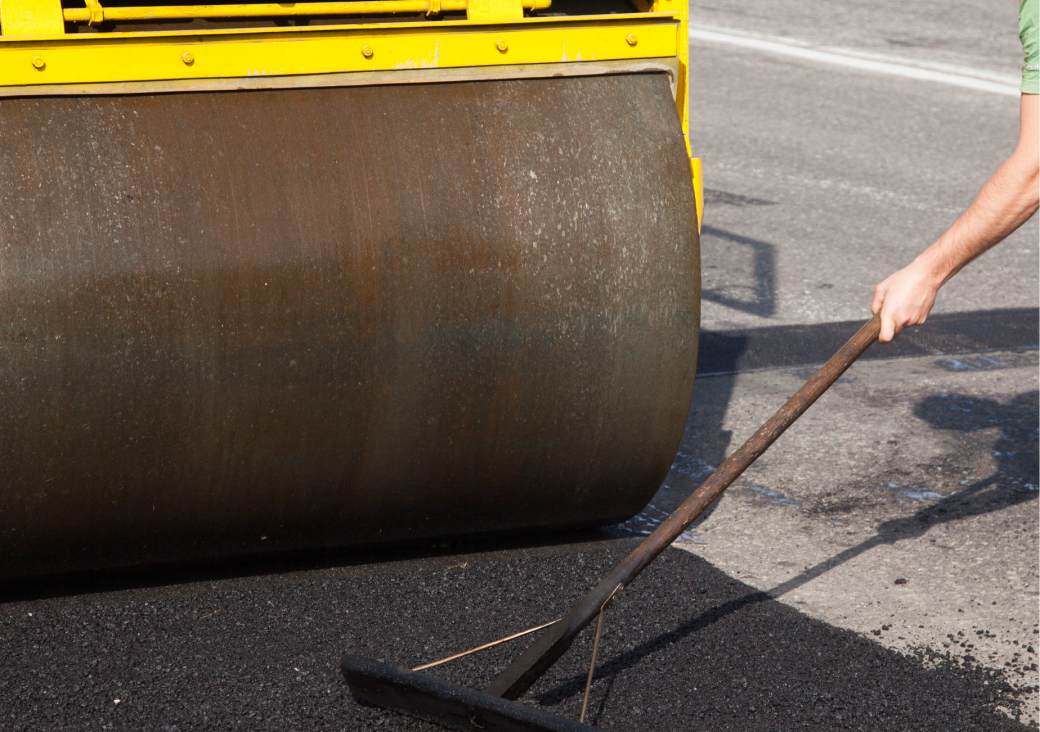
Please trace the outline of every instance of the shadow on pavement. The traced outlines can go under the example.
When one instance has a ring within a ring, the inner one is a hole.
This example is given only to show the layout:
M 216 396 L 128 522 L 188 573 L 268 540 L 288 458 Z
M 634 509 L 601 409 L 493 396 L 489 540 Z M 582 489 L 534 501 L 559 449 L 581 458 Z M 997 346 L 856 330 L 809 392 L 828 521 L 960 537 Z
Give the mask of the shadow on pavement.
M 711 626 L 754 605 L 771 602 L 876 547 L 924 535 L 933 526 L 985 514 L 1037 499 L 1040 494 L 1035 488 L 1038 471 L 1037 443 L 1040 393 L 1031 391 L 1009 398 L 983 398 L 947 393 L 925 397 L 914 407 L 914 414 L 928 423 L 933 429 L 966 432 L 995 428 L 1001 430 L 991 447 L 998 466 L 990 476 L 967 485 L 956 493 L 928 505 L 911 515 L 883 522 L 875 535 L 806 570 L 797 576 L 767 591 L 753 591 L 730 599 L 691 618 L 678 627 L 603 662 L 596 674 L 597 679 L 608 679 L 609 690 L 611 676 L 650 659 L 664 647 L 704 631 Z M 545 699 L 581 694 L 584 689 L 584 677 L 577 677 L 547 693 Z
M 751 258 L 750 284 L 734 285 L 702 289 L 702 298 L 740 311 L 763 317 L 770 317 L 776 312 L 776 269 L 774 245 L 755 239 L 736 234 L 705 224 L 702 228 L 702 237 L 717 238 L 746 249 Z
M 1018 693 L 997 673 L 981 667 L 926 667 L 920 660 L 880 646 L 855 633 L 809 617 L 734 579 L 688 552 L 678 551 L 664 554 L 605 617 L 602 647 L 609 646 L 596 670 L 590 700 L 590 722 L 606 727 L 622 719 L 624 729 L 642 729 L 649 711 L 657 717 L 653 729 L 758 730 L 775 732 L 798 729 L 829 730 L 976 730 L 1027 729 L 995 711 L 998 706 L 1021 712 Z M 585 636 L 569 664 L 570 676 L 536 692 L 535 699 L 559 716 L 580 705 L 584 692 L 591 639 Z M 661 586 L 670 578 L 679 588 Z M 585 674 L 574 668 L 584 661 Z

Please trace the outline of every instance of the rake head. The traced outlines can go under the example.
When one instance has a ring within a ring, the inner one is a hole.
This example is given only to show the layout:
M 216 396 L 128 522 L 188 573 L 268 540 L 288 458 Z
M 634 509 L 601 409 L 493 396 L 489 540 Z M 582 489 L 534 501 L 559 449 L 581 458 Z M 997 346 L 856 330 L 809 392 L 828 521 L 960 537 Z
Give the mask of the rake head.
M 377 661 L 347 654 L 342 657 L 341 668 L 353 696 L 361 702 L 401 712 L 453 729 L 469 732 L 594 732 L 595 728 L 548 714 L 523 704 L 434 679 L 424 674 L 394 667 Z

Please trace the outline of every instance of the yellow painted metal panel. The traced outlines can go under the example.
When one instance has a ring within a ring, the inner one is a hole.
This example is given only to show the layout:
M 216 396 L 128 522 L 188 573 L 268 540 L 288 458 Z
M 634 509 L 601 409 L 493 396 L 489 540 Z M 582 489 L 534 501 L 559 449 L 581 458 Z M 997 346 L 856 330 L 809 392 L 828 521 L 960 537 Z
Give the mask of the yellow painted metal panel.
M 431 10 L 430 0 L 361 0 L 354 2 L 319 2 L 268 4 L 254 4 L 112 7 L 97 6 L 101 21 L 123 21 L 169 19 L 215 18 L 239 18 L 285 16 L 358 15 L 368 14 L 425 13 Z M 64 9 L 64 20 L 71 22 L 91 22 L 91 9 L 85 8 Z M 466 0 L 442 0 L 439 10 L 444 11 L 465 11 L 468 4 Z
M 520 0 L 469 0 L 469 7 L 466 16 L 471 20 L 488 20 L 517 19 L 523 17 L 523 9 Z
M 326 2 L 302 2 L 242 4 L 106 7 L 92 1 L 89 8 L 67 8 L 63 10 L 64 21 L 96 25 L 106 21 L 126 21 L 205 18 L 209 19 L 354 15 L 386 15 L 398 13 L 437 15 L 446 12 L 466 11 L 472 4 L 466 0 L 353 0 Z M 550 7 L 552 0 L 517 0 L 520 18 L 524 9 L 543 10 Z
M 703 209 L 704 193 L 702 164 L 700 159 L 696 158 L 691 158 L 691 165 L 694 185 L 698 222 L 698 232 L 700 232 L 703 216 Z
M 57 35 L 65 33 L 60 0 L 0 0 L 0 35 L 5 36 L 30 36 Z
M 436 26 L 393 24 L 347 30 L 340 29 L 270 33 L 187 33 L 68 36 L 29 43 L 0 39 L 0 85 L 74 84 L 179 79 L 202 79 L 433 68 L 667 57 L 676 55 L 676 21 L 668 18 L 647 18 L 643 21 L 548 24 L 519 23 L 488 27 L 441 23 Z M 33 64 L 36 58 L 44 62 L 42 69 Z M 633 46 L 630 35 L 639 39 Z
M 447 83 L 461 81 L 492 81 L 502 79 L 535 79 L 639 73 L 667 73 L 674 95 L 677 61 L 675 56 L 658 59 L 630 59 L 587 62 L 577 62 L 434 68 L 281 76 L 267 76 L 197 79 L 180 79 L 103 83 L 0 86 L 0 99 L 9 96 L 52 96 L 155 94 L 214 91 L 326 88 L 333 87 Z
M 679 21 L 682 12 L 633 12 L 635 13 L 582 16 L 537 16 L 509 21 L 496 22 L 463 20 L 430 20 L 399 22 L 360 22 L 331 26 L 258 27 L 224 28 L 214 30 L 144 31 L 125 32 L 116 30 L 95 35 L 62 36 L 63 40 L 86 42 L 102 37 L 109 38 L 156 38 L 180 36 L 242 36 L 265 37 L 296 33 L 325 33 L 341 31 L 404 30 L 435 30 L 441 35 L 467 29 L 494 27 L 509 27 L 531 29 L 560 26 L 585 27 L 594 25 L 603 27 L 627 23 Z M 524 8 L 536 2 L 538 7 L 542 7 L 542 0 L 521 0 Z M 412 0 L 375 0 L 381 2 L 409 2 Z

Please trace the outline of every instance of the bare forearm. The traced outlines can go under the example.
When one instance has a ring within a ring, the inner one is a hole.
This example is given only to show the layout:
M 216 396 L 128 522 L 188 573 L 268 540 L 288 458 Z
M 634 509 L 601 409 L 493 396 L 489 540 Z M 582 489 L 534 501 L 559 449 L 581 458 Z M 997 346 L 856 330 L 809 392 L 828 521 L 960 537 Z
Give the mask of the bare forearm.
M 939 288 L 968 263 L 1009 235 L 1037 211 L 1040 204 L 1040 157 L 1038 153 L 1038 118 L 1040 114 L 1037 94 L 1022 94 L 1020 109 L 1020 133 L 1017 148 L 985 185 L 971 205 L 941 237 L 907 266 L 890 276 L 876 287 L 871 308 L 874 313 L 881 313 L 882 323 L 878 341 L 887 343 L 905 327 L 924 323 L 933 305 Z
M 918 257 L 918 263 L 935 276 L 937 288 L 946 282 L 968 263 L 998 243 L 1019 227 L 1037 211 L 1040 201 L 1037 159 L 1028 159 L 1026 151 L 1018 151 L 1004 162 L 982 189 L 972 204 L 944 235 Z

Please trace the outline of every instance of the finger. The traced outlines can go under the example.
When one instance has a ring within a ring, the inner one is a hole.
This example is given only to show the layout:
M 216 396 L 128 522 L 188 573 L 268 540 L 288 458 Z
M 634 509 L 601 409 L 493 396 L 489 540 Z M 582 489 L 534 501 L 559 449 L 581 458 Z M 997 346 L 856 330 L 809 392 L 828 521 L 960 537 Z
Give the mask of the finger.
M 877 314 L 882 308 L 885 296 L 885 289 L 883 289 L 882 285 L 878 285 L 875 289 L 871 306 L 871 310 L 872 314 Z
M 896 321 L 888 314 L 882 312 L 881 323 L 881 327 L 878 338 L 878 341 L 883 344 L 888 343 L 894 338 L 897 332 L 896 329 Z

